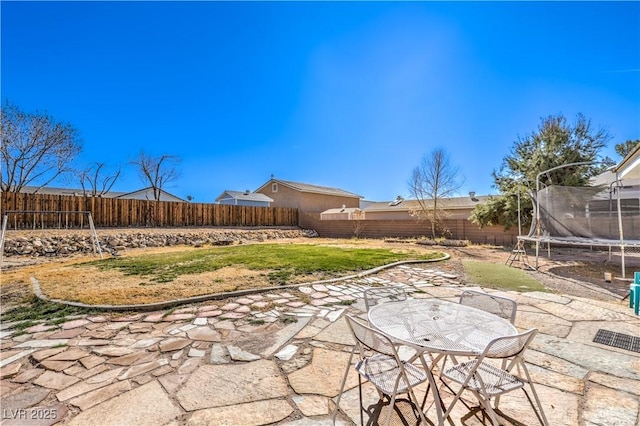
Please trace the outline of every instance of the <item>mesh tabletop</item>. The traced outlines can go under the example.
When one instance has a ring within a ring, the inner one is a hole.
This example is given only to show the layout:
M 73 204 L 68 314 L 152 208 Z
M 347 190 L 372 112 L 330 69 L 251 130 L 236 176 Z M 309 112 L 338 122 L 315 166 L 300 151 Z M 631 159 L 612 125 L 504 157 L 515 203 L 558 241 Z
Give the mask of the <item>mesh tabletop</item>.
M 483 351 L 489 341 L 497 337 L 517 334 L 516 328 L 508 321 L 493 314 L 468 306 L 437 299 L 413 299 L 405 301 L 385 303 L 372 307 L 368 314 L 370 325 L 397 340 L 408 344 L 421 347 L 428 351 L 456 355 L 478 355 Z

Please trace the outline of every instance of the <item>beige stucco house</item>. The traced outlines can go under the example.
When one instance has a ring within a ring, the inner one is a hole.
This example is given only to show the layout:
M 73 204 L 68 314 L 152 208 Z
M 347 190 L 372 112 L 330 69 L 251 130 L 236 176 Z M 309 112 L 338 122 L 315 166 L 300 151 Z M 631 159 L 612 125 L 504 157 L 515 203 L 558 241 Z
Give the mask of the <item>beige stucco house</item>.
M 420 208 L 417 200 L 407 200 L 399 197 L 391 201 L 362 203 L 361 210 L 357 216 L 348 215 L 349 209 L 341 213 L 339 209 L 333 208 L 316 215 L 300 216 L 305 227 L 315 229 L 321 236 L 332 237 L 348 237 L 356 235 L 362 237 L 376 238 L 395 237 L 415 237 L 431 235 L 431 229 L 429 220 L 422 220 L 416 213 Z M 467 197 L 455 197 L 439 200 L 440 206 L 444 209 L 440 226 L 451 239 L 469 240 L 475 243 L 511 246 L 515 244 L 518 229 L 505 230 L 502 226 L 489 226 L 482 228 L 470 221 L 473 211 L 477 205 L 487 202 L 492 197 L 488 196 L 477 196 L 472 192 Z
M 359 208 L 359 203 L 362 196 L 341 189 L 335 188 L 308 184 L 272 178 L 253 192 L 263 194 L 272 199 L 271 207 L 280 207 L 297 208 L 301 214 L 314 213 L 320 213 L 324 211 L 342 206 L 346 208 Z
M 363 211 L 365 220 L 408 220 L 417 218 L 416 212 L 421 210 L 420 203 L 416 200 L 405 200 L 399 197 L 391 202 L 377 202 L 369 204 Z M 487 196 L 474 196 L 445 198 L 437 201 L 442 209 L 444 218 L 449 219 L 468 219 L 477 205 L 485 202 L 491 197 Z M 426 207 L 431 209 L 433 204 L 432 200 L 425 200 Z
M 354 207 L 349 208 L 345 207 L 330 209 L 326 210 L 320 214 L 320 220 L 360 220 L 364 219 L 364 213 L 361 209 Z

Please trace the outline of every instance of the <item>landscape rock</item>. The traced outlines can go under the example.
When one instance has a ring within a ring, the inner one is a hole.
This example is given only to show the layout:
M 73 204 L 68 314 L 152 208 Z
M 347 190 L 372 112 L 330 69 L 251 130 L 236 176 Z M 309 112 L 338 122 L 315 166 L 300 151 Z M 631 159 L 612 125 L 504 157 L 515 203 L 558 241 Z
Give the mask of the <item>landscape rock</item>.
M 202 247 L 207 245 L 218 246 L 224 246 L 251 241 L 275 240 L 285 238 L 318 237 L 317 231 L 292 228 L 232 229 L 203 229 L 199 230 L 191 229 L 170 228 L 166 229 L 150 230 L 143 233 L 132 230 L 118 229 L 115 234 L 110 231 L 97 230 L 101 251 L 116 256 L 121 252 L 134 248 L 173 246 L 180 245 L 188 245 L 194 247 Z M 56 232 L 56 230 L 47 230 L 46 236 L 29 234 L 5 237 L 4 256 L 55 256 L 59 257 L 82 253 L 88 254 L 94 251 L 93 244 L 86 231 L 79 230 L 73 234 Z

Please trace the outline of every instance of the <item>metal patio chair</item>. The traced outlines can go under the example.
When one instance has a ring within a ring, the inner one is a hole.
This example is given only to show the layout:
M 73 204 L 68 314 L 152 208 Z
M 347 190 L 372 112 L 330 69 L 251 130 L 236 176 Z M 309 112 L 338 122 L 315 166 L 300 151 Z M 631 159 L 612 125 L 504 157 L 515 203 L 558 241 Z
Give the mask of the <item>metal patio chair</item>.
M 515 318 L 517 310 L 517 303 L 512 299 L 483 292 L 472 290 L 464 290 L 460 296 L 459 303 L 468 306 L 474 307 L 494 314 L 508 320 L 513 324 L 515 323 Z
M 407 294 L 404 288 L 400 286 L 385 286 L 381 287 L 374 287 L 364 290 L 364 297 L 366 309 L 368 312 L 371 307 L 381 303 L 390 302 L 403 301 L 407 299 Z
M 374 306 L 383 303 L 404 301 L 408 299 L 408 296 L 404 287 L 400 286 L 385 286 L 381 287 L 374 287 L 367 289 L 363 292 L 367 312 Z M 403 359 L 407 359 L 411 362 L 415 361 L 423 351 L 416 350 L 416 348 L 406 346 L 399 351 Z M 433 356 L 429 355 L 431 360 L 433 360 Z
M 459 303 L 463 305 L 473 307 L 493 314 L 508 320 L 514 325 L 517 309 L 517 303 L 513 300 L 509 298 L 495 295 L 484 292 L 473 290 L 465 290 L 460 294 Z M 442 364 L 440 368 L 444 370 L 448 356 L 443 356 Z M 451 355 L 453 362 L 458 363 L 457 359 Z M 507 365 L 503 362 L 502 369 Z
M 465 390 L 471 391 L 488 413 L 494 426 L 498 425 L 496 414 L 491 405 L 491 399 L 495 397 L 495 409 L 498 409 L 499 397 L 504 394 L 518 389 L 522 389 L 542 425 L 548 426 L 548 422 L 528 371 L 523 358 L 523 354 L 537 333 L 537 329 L 531 329 L 520 334 L 493 339 L 478 358 L 454 365 L 442 373 L 444 377 L 459 384 L 460 388 L 444 414 L 445 419 L 451 414 L 453 408 Z M 485 360 L 489 358 L 498 358 L 509 359 L 508 367 L 498 368 Z M 535 400 L 535 405 L 524 386 L 528 385 Z M 518 367 L 518 371 L 525 374 L 514 375 L 512 371 L 514 367 Z
M 397 351 L 398 344 L 392 341 L 388 336 L 361 323 L 351 316 L 346 314 L 346 319 L 356 343 L 353 348 L 341 385 L 333 415 L 334 424 L 340 401 L 349 372 L 354 353 L 358 353 L 359 359 L 355 364 L 355 368 L 359 375 L 359 396 L 361 424 L 364 424 L 362 393 L 362 377 L 370 382 L 377 390 L 381 400 L 389 398 L 389 408 L 385 425 L 390 425 L 391 415 L 395 405 L 397 395 L 406 393 L 417 407 L 418 401 L 414 391 L 414 387 L 428 381 L 430 372 L 401 359 Z M 426 419 L 423 413 L 429 386 L 419 410 L 421 421 L 426 425 Z

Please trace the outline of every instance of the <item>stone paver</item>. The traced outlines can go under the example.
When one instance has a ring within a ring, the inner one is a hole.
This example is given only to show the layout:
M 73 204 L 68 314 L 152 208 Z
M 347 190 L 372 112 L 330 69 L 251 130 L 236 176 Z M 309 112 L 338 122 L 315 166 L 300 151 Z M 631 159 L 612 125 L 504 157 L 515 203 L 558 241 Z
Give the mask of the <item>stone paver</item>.
M 108 385 L 117 378 L 123 369 L 124 368 L 115 368 L 117 369 L 107 371 L 101 374 L 93 376 L 89 379 L 69 387 L 57 393 L 56 396 L 59 401 L 63 401 L 80 396 L 91 391 Z
M 56 420 L 38 426 L 62 421 L 72 425 L 181 425 L 214 424 L 312 426 L 332 425 L 330 410 L 338 393 L 353 341 L 343 316 L 348 313 L 365 319 L 362 291 L 372 286 L 401 284 L 413 298 L 441 298 L 456 302 L 461 289 L 457 277 L 437 269 L 404 264 L 373 275 L 325 284 L 306 285 L 291 289 L 249 295 L 208 304 L 182 307 L 178 309 L 120 316 L 110 314 L 72 318 L 58 326 L 35 325 L 25 330 L 26 334 L 15 336 L 10 326 L 2 325 L 0 339 L 0 393 L 4 410 L 2 425 L 20 424 L 16 418 L 7 418 L 15 410 L 58 407 Z M 525 357 L 550 424 L 588 426 L 599 424 L 640 426 L 640 354 L 595 343 L 592 336 L 601 328 L 640 336 L 640 320 L 628 308 L 628 302 L 593 300 L 549 293 L 497 292 L 518 301 L 517 327 L 522 330 L 536 326 L 539 331 Z M 336 425 L 359 424 L 357 373 L 351 368 Z M 515 391 L 499 400 L 506 425 L 509 417 L 526 422 L 534 416 L 523 393 Z M 462 404 L 453 413 L 454 424 L 484 425 L 490 422 L 471 416 Z M 376 389 L 366 382 L 363 387 L 365 405 L 377 403 Z M 427 414 L 432 419 L 436 418 L 431 405 Z M 356 302 L 350 305 L 337 304 L 348 299 Z M 452 396 L 443 390 L 445 401 Z
M 221 425 L 225 424 L 234 425 L 265 425 L 280 421 L 292 414 L 294 410 L 287 401 L 281 400 L 268 400 L 266 401 L 259 401 L 235 405 L 228 407 L 215 408 L 196 411 L 189 419 L 186 425 Z
M 274 362 L 266 360 L 259 360 L 246 364 L 212 365 L 204 365 L 194 372 L 177 394 L 177 399 L 183 408 L 188 411 L 225 406 L 250 402 L 263 399 L 281 398 L 287 396 L 289 392 L 285 381 Z M 245 386 L 248 382 L 252 386 Z
M 103 347 L 99 347 L 93 350 L 94 353 L 101 356 L 118 357 L 131 354 L 135 350 L 124 347 L 120 347 L 107 346 Z
M 583 415 L 584 420 L 593 424 L 602 424 L 627 426 L 635 426 L 637 421 L 639 406 L 639 399 L 625 392 L 618 391 L 610 388 L 595 385 L 588 388 L 587 393 L 587 406 L 584 408 Z
M 79 381 L 80 379 L 76 377 L 67 375 L 63 373 L 59 373 L 50 371 L 47 371 L 35 379 L 33 383 L 43 387 L 59 390 L 63 389 Z
M 67 330 L 83 326 L 89 324 L 90 321 L 89 321 L 85 319 L 76 319 L 78 320 L 74 320 L 66 322 L 61 324 L 61 328 L 64 330 Z
M 337 352 L 318 348 L 313 351 L 313 356 L 311 364 L 299 370 L 289 374 L 289 380 L 292 387 L 297 394 L 316 394 L 330 397 L 334 397 L 339 393 L 340 385 L 344 375 L 344 368 L 335 368 L 338 366 L 346 366 L 350 356 L 348 352 Z M 357 386 L 357 378 L 353 375 L 348 378 L 348 387 Z M 323 378 L 320 382 L 317 377 Z
M 18 374 L 22 365 L 23 364 L 19 363 L 14 362 L 14 363 L 7 365 L 6 367 L 0 368 L 0 379 L 3 379 L 12 377 Z
M 201 326 L 203 327 L 197 327 L 193 329 L 187 331 L 187 335 L 189 339 L 194 340 L 200 341 L 215 342 L 221 342 L 221 335 L 218 331 L 213 329 L 209 327 Z
M 49 395 L 49 391 L 47 389 L 39 387 L 33 387 L 21 393 L 10 395 L 2 398 L 2 409 L 15 412 L 15 411 L 38 405 L 42 401 Z
M 48 348 L 66 345 L 68 343 L 68 339 L 54 339 L 50 340 L 42 339 L 37 339 L 33 340 L 28 340 L 19 344 L 15 345 L 16 348 Z
M 151 371 L 155 369 L 164 366 L 170 362 L 166 359 L 160 359 L 142 364 L 134 365 L 128 369 L 117 378 L 120 380 L 126 380 Z
M 57 371 L 62 371 L 67 369 L 77 363 L 74 361 L 55 361 L 48 359 L 41 362 L 41 366 L 48 370 Z
M 80 359 L 80 363 L 87 369 L 90 369 L 104 362 L 105 362 L 105 358 L 99 356 L 93 355 L 89 355 L 91 356 L 85 357 Z
M 159 347 L 161 352 L 169 352 L 179 350 L 189 345 L 192 342 L 188 339 L 184 338 L 169 338 L 164 340 L 159 343 Z
M 135 425 L 140 426 L 152 426 L 163 425 L 179 416 L 181 412 L 171 401 L 158 383 L 154 381 L 140 387 L 121 394 L 100 404 L 94 406 L 82 412 L 71 420 L 68 424 L 72 426 L 95 426 L 98 420 L 100 425 L 109 426 Z
M 131 390 L 131 385 L 129 381 L 119 381 L 86 393 L 70 400 L 70 404 L 82 410 L 86 410 L 102 402 L 106 401 L 127 391 Z
M 251 353 L 240 348 L 239 347 L 230 345 L 226 348 L 232 360 L 237 361 L 242 361 L 246 362 L 258 360 L 262 358 L 258 355 Z
M 73 348 L 66 350 L 47 358 L 47 360 L 52 361 L 75 361 L 90 355 L 90 353 L 84 350 L 77 348 Z

